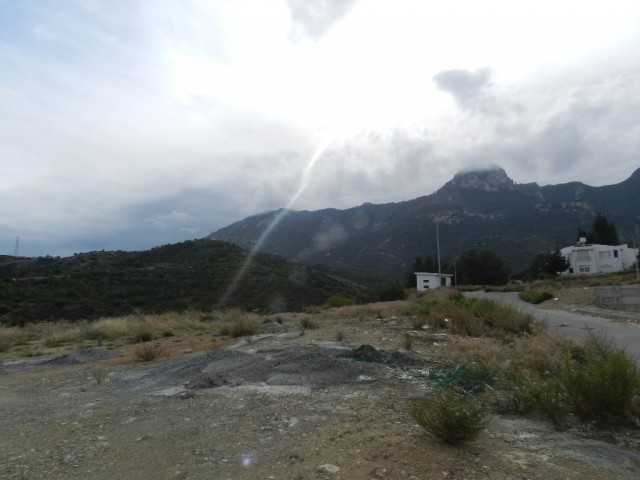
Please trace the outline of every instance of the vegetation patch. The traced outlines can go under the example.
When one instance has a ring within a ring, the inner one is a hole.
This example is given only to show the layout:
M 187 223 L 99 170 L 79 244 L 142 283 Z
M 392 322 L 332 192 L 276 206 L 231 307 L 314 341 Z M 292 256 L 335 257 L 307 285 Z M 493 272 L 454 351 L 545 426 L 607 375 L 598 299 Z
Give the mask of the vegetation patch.
M 160 356 L 162 352 L 162 346 L 158 343 L 142 343 L 135 347 L 134 351 L 134 355 L 137 360 L 143 362 L 148 362 L 153 360 Z
M 419 310 L 426 315 L 426 322 L 433 328 L 449 328 L 453 334 L 476 337 L 481 336 L 492 330 L 497 330 L 504 333 L 523 334 L 531 332 L 535 321 L 532 316 L 523 312 L 517 311 L 487 299 L 464 298 L 457 300 L 440 301 L 428 299 Z
M 537 290 L 526 290 L 519 293 L 520 299 L 529 303 L 535 304 L 539 304 L 545 301 L 550 300 L 554 298 L 554 293 L 550 291 L 546 290 Z
M 350 306 L 355 304 L 355 301 L 353 299 L 342 296 L 336 295 L 332 295 L 326 300 L 325 305 L 331 308 Z
M 486 427 L 488 417 L 486 408 L 473 397 L 458 394 L 450 388 L 450 390 L 440 391 L 430 396 L 422 398 L 415 398 L 411 400 L 409 412 L 419 425 L 436 437 L 444 442 L 456 445 L 475 440 Z

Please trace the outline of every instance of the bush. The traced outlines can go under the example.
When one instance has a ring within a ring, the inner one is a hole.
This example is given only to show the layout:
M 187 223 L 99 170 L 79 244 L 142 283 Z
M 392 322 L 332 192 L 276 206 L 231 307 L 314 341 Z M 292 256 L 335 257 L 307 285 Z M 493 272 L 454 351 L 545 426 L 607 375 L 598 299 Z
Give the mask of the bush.
M 341 307 L 354 305 L 355 301 L 349 298 L 337 295 L 332 295 L 326 300 L 325 305 L 329 307 Z
M 459 396 L 452 390 L 446 390 L 426 398 L 413 398 L 410 405 L 410 413 L 420 426 L 442 441 L 455 445 L 474 440 L 487 425 L 487 414 L 485 408 L 474 399 L 467 396 Z
M 399 300 L 404 300 L 406 297 L 406 292 L 404 287 L 399 281 L 395 281 L 378 288 L 374 293 L 373 300 L 383 302 Z
M 450 328 L 454 334 L 470 336 L 481 336 L 490 328 L 518 334 L 530 332 L 534 322 L 533 316 L 496 303 L 492 300 L 467 298 L 458 301 L 432 302 L 425 303 L 419 308 L 419 312 L 426 314 L 427 323 L 434 328 Z
M 319 327 L 318 323 L 312 320 L 307 318 L 303 318 L 300 323 L 303 329 L 318 329 Z
M 583 420 L 592 419 L 604 424 L 624 422 L 632 412 L 633 402 L 634 397 L 640 392 L 640 376 L 636 364 L 621 350 L 610 351 L 600 342 L 592 340 L 585 347 L 585 357 L 582 362 L 574 361 L 569 361 L 560 378 L 574 412 Z
M 536 384 L 531 384 L 526 387 L 528 399 L 534 407 L 546 415 L 558 426 L 564 426 L 564 419 L 569 412 L 575 414 L 582 420 L 594 420 L 601 425 L 619 424 L 628 421 L 634 412 L 634 399 L 640 392 L 640 374 L 637 366 L 624 351 L 616 349 L 608 338 L 592 336 L 583 348 L 576 348 L 568 355 L 563 367 L 556 375 Z
M 257 324 L 249 320 L 243 318 L 239 318 L 231 323 L 223 326 L 221 330 L 223 334 L 231 336 L 233 338 L 237 338 L 247 336 L 255 335 L 257 331 Z
M 556 379 L 552 379 L 545 382 L 537 383 L 530 383 L 525 385 L 525 391 L 523 401 L 527 403 L 551 420 L 556 428 L 560 430 L 568 427 L 568 417 L 571 411 L 571 406 L 568 400 L 563 384 Z
M 143 322 L 137 323 L 133 328 L 133 339 L 134 343 L 144 342 L 148 342 L 152 340 L 154 335 L 153 336 L 153 327 L 146 322 Z
M 554 294 L 552 292 L 545 290 L 526 290 L 519 293 L 519 296 L 523 301 L 534 304 L 538 304 L 551 299 L 554 298 Z
M 137 360 L 144 362 L 152 361 L 158 357 L 162 352 L 162 348 L 160 344 L 156 343 L 152 344 L 147 342 L 148 343 L 143 343 L 137 346 L 134 351 L 134 354 Z

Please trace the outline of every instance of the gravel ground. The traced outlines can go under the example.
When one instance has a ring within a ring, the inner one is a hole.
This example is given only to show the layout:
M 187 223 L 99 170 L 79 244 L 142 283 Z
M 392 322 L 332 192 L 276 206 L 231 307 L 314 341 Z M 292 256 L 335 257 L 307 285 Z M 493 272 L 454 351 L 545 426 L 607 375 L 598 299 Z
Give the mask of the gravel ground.
M 345 342 L 334 342 L 336 325 L 299 334 L 261 335 L 237 344 L 145 363 L 123 363 L 125 357 L 105 360 L 105 350 L 93 349 L 54 361 L 5 359 L 0 370 L 0 479 L 362 479 L 603 479 L 634 479 L 640 477 L 640 453 L 623 445 L 623 438 L 611 433 L 606 441 L 587 438 L 578 430 L 556 432 L 545 422 L 520 417 L 494 416 L 480 439 L 464 447 L 445 446 L 424 432 L 407 413 L 408 398 L 425 393 L 429 386 L 426 374 L 435 364 L 437 349 L 420 345 L 418 355 L 398 349 L 410 321 L 403 317 L 340 325 Z M 357 350 L 362 343 L 376 347 Z

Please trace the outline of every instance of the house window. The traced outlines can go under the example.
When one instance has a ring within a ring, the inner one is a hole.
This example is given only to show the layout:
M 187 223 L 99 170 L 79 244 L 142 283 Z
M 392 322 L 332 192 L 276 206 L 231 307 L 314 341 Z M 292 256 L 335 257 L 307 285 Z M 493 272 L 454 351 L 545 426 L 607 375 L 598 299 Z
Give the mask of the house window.
M 589 273 L 590 271 L 590 266 L 586 265 L 582 265 L 578 266 L 578 272 L 581 273 Z
M 589 251 L 587 250 L 577 250 L 576 253 L 576 260 L 580 262 L 589 261 L 591 260 Z
M 613 250 L 614 257 L 617 258 L 618 258 L 618 250 Z
M 599 258 L 602 259 L 610 259 L 611 257 L 611 251 L 602 251 L 600 252 L 599 253 Z

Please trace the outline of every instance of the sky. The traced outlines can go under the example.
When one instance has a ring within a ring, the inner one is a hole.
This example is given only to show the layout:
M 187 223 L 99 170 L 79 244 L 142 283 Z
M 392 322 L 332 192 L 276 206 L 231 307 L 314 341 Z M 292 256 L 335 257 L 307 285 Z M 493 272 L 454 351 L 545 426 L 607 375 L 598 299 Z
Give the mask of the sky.
M 399 0 L 0 0 L 0 255 L 18 254 L 26 256 L 65 256 L 93 250 L 135 250 L 202 237 L 245 217 L 287 206 L 297 210 L 352 207 L 365 203 L 397 202 L 431 194 L 460 171 L 499 164 L 516 183 L 554 184 L 577 180 L 593 186 L 620 183 L 640 166 L 640 8 L 638 0 L 581 1 Z

